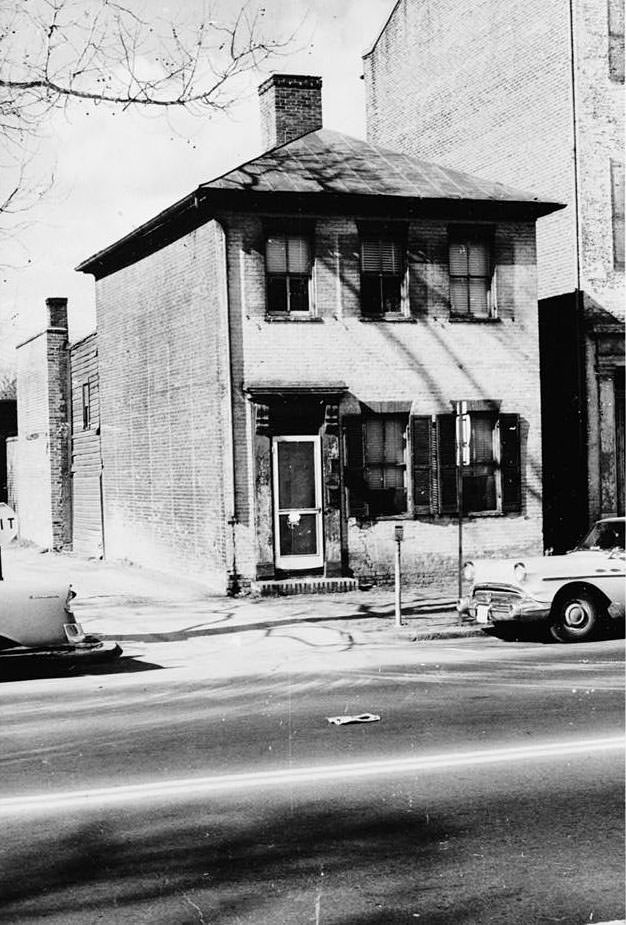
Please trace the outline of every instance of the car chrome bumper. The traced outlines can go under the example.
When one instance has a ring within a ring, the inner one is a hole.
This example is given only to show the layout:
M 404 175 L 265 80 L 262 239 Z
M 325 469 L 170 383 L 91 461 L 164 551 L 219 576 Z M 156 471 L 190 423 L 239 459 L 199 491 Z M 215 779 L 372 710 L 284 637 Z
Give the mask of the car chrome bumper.
M 551 607 L 549 603 L 539 601 L 514 589 L 506 589 L 502 588 L 492 589 L 482 587 L 475 590 L 468 596 L 460 600 L 457 606 L 459 613 L 468 615 L 479 625 L 487 625 L 503 622 L 539 622 L 547 619 L 550 613 Z
M 85 641 L 74 645 L 66 645 L 42 648 L 26 646 L 17 646 L 0 650 L 0 663 L 15 659 L 34 659 L 59 660 L 64 662 L 103 661 L 118 658 L 123 651 L 117 642 L 102 641 L 93 637 L 86 637 Z

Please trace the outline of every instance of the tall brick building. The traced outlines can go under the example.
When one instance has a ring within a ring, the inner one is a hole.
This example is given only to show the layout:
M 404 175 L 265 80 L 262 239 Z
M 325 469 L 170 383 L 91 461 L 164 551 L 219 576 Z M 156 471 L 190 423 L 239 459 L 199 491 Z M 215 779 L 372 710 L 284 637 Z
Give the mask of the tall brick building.
M 624 511 L 624 11 L 622 0 L 471 0 L 397 0 L 383 30 L 365 57 L 369 140 L 453 167 L 536 190 L 543 198 L 567 203 L 569 208 L 540 219 L 537 230 L 543 404 L 545 533 L 547 543 L 561 549 L 572 544 L 591 518 Z
M 321 128 L 321 79 L 277 74 L 260 88 L 267 153 L 200 188 L 78 267 L 96 278 L 98 411 L 100 430 L 103 541 L 107 556 L 194 573 L 222 589 L 252 582 L 311 577 L 330 582 L 392 572 L 395 523 L 404 524 L 406 569 L 415 581 L 455 574 L 457 506 L 453 407 L 456 401 L 466 401 L 469 454 L 464 481 L 467 553 L 513 552 L 541 546 L 541 464 L 535 242 L 535 220 L 560 208 L 536 197 Z M 88 354 L 71 367 L 75 429 L 93 412 L 84 406 L 94 374 Z M 101 471 L 93 448 L 86 447 L 88 476 Z M 90 498 L 96 497 L 96 482 L 83 483 Z

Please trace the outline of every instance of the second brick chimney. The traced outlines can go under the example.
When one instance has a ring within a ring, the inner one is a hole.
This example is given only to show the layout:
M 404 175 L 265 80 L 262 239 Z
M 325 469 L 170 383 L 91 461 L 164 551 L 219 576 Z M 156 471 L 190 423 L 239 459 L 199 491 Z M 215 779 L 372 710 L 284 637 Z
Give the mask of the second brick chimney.
M 265 151 L 294 140 L 305 134 L 322 129 L 322 101 L 321 97 L 322 81 L 321 77 L 284 74 L 274 74 L 259 87 L 262 128 L 262 138 Z

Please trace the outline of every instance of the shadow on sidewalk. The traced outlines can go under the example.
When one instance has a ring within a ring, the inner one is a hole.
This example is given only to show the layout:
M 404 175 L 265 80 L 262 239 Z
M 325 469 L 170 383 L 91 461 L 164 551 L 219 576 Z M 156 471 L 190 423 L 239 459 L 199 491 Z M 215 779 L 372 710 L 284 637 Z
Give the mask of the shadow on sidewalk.
M 193 638 L 233 634 L 244 631 L 261 631 L 270 632 L 276 628 L 287 626 L 297 626 L 307 624 L 328 624 L 329 629 L 342 630 L 331 625 L 335 623 L 363 621 L 371 628 L 384 628 L 392 623 L 393 609 L 375 610 L 364 604 L 355 612 L 332 615 L 312 616 L 290 615 L 286 617 L 244 622 L 225 622 L 237 618 L 237 614 L 233 612 L 225 614 L 220 618 L 219 623 L 199 624 L 176 630 L 146 633 L 136 632 L 108 634 L 97 632 L 98 637 L 107 641 L 149 643 L 186 641 Z M 406 609 L 402 611 L 404 616 L 419 615 L 417 610 Z M 376 627 L 373 621 L 377 619 L 385 620 L 382 626 Z M 96 630 L 97 620 L 94 616 L 93 621 Z M 424 618 L 430 616 L 423 613 Z

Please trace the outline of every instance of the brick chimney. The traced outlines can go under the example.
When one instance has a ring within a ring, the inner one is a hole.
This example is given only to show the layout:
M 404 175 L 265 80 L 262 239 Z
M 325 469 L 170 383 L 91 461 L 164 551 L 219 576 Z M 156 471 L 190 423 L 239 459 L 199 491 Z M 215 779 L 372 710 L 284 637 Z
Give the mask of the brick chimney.
M 274 74 L 259 87 L 262 128 L 262 138 L 265 151 L 294 140 L 305 134 L 322 129 L 322 103 L 321 98 L 322 78 L 313 76 Z
M 68 299 L 63 297 L 50 297 L 46 299 L 46 305 L 48 316 L 48 327 L 62 329 L 67 331 L 68 327 L 68 314 L 67 309 Z

